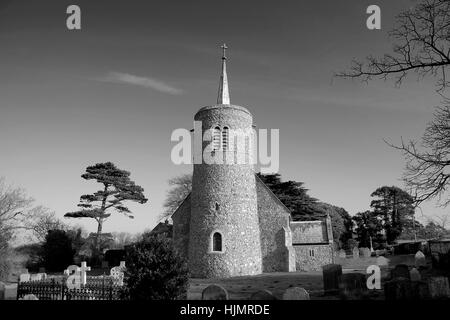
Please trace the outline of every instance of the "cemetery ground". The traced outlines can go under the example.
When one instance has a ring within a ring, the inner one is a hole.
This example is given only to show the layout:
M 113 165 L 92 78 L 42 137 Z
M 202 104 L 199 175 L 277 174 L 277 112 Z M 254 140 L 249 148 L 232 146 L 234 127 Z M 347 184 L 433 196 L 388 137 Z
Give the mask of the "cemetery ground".
M 342 298 L 338 294 L 332 295 L 325 295 L 323 290 L 324 288 L 322 271 L 310 271 L 306 272 L 287 272 L 265 273 L 260 275 L 252 276 L 235 277 L 226 279 L 191 279 L 188 294 L 188 300 L 200 300 L 202 296 L 202 292 L 208 285 L 215 284 L 222 286 L 228 292 L 230 300 L 248 300 L 253 293 L 262 290 L 269 290 L 277 299 L 281 299 L 285 290 L 291 287 L 301 287 L 307 290 L 310 296 L 311 300 L 338 300 Z M 336 258 L 335 263 L 342 265 L 343 274 L 354 273 L 358 273 L 366 275 L 367 266 L 376 264 L 377 257 L 362 258 L 354 259 L 351 256 L 346 258 Z M 381 268 L 381 288 L 390 277 L 390 270 L 399 264 L 404 264 L 413 267 L 415 263 L 414 254 L 408 255 L 387 256 L 388 265 Z M 367 298 L 373 300 L 384 300 L 383 290 L 371 290 Z
M 284 292 L 289 288 L 298 287 L 305 289 L 309 294 L 310 300 L 340 300 L 344 298 L 340 293 L 328 294 L 324 294 L 324 282 L 322 270 L 318 271 L 298 272 L 286 272 L 266 273 L 254 276 L 249 276 L 235 277 L 224 279 L 190 279 L 187 295 L 187 300 L 201 300 L 203 290 L 211 285 L 218 285 L 224 288 L 228 294 L 228 299 L 235 300 L 249 300 L 253 294 L 260 291 L 267 290 L 277 299 L 281 300 Z M 390 280 L 391 274 L 391 270 L 397 265 L 404 264 L 412 268 L 415 264 L 415 259 L 413 254 L 407 255 L 395 255 L 387 256 L 387 266 L 380 266 L 381 272 L 381 290 L 369 290 L 363 299 L 376 300 L 384 300 L 385 298 L 383 287 L 385 283 Z M 366 271 L 368 266 L 377 264 L 377 257 L 365 257 L 353 258 L 351 255 L 346 258 L 335 257 L 335 263 L 341 265 L 343 275 L 350 274 L 361 274 L 366 277 L 368 276 Z M 14 267 L 9 279 L 8 283 L 17 283 L 19 275 L 24 268 L 22 264 L 26 261 L 26 257 L 17 254 L 14 260 Z M 87 276 L 109 275 L 109 269 L 94 268 L 87 272 Z M 50 276 L 60 276 L 62 273 L 48 274 Z M 431 277 L 433 269 L 429 268 Z M 431 265 L 429 258 L 426 264 Z

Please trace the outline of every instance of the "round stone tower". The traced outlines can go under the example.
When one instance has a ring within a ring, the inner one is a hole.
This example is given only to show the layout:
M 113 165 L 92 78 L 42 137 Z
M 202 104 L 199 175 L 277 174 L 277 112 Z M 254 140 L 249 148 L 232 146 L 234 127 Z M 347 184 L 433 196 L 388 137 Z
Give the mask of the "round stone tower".
M 232 146 L 233 140 L 231 133 L 237 130 L 243 132 L 251 132 L 253 122 L 251 113 L 245 107 L 230 105 L 226 69 L 225 44 L 222 62 L 222 72 L 217 105 L 205 107 L 199 110 L 193 119 L 202 123 L 202 137 L 208 129 L 212 134 L 211 139 L 202 142 L 202 152 L 209 146 L 213 148 L 212 154 L 217 156 L 218 152 L 223 155 L 223 163 L 205 163 L 204 157 L 201 164 L 194 164 L 191 200 L 191 210 L 189 248 L 189 267 L 193 277 L 210 278 L 260 274 L 262 270 L 262 265 L 259 224 L 258 219 L 255 175 L 251 161 L 252 153 L 252 143 L 247 143 L 243 149 Z M 236 157 L 239 153 L 246 161 L 237 161 Z

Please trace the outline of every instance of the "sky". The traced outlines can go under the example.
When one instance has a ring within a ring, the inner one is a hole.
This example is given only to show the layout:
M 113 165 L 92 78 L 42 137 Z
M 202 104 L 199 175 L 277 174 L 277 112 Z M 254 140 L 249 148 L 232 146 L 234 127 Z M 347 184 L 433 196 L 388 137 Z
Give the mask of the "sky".
M 435 79 L 418 79 L 413 74 L 398 88 L 393 81 L 374 81 L 366 83 L 332 77 L 335 72 L 347 70 L 352 59 L 391 52 L 392 42 L 388 36 L 396 14 L 414 5 L 413 0 L 377 1 L 352 0 L 280 1 L 202 1 L 128 1 L 2 0 L 0 4 L 0 174 L 11 184 L 25 189 L 37 202 L 55 211 L 58 217 L 75 210 L 80 196 L 98 189 L 99 185 L 80 177 L 87 166 L 112 160 L 119 168 L 131 171 L 131 178 L 144 188 L 148 201 L 145 205 L 131 204 L 135 220 L 117 214 L 105 223 L 104 232 L 140 232 L 154 227 L 162 211 L 169 178 L 193 171 L 190 165 L 174 165 L 169 157 L 175 143 L 170 140 L 173 129 L 193 127 L 193 116 L 201 107 L 215 104 L 220 74 L 221 43 L 228 43 L 227 65 L 231 102 L 248 108 L 253 114 L 257 128 L 280 129 L 280 173 L 283 180 L 303 181 L 310 194 L 322 201 L 345 208 L 350 214 L 369 209 L 371 192 L 383 185 L 402 185 L 401 177 L 405 163 L 401 154 L 386 145 L 384 139 L 397 143 L 402 139 L 419 139 L 432 116 L 433 108 L 442 101 L 435 91 Z M 81 30 L 68 30 L 66 9 L 71 3 L 81 7 Z M 366 8 L 375 3 L 381 8 L 381 30 L 368 30 Z M 422 205 L 422 213 L 431 216 L 444 211 L 431 202 Z M 83 225 L 89 232 L 97 229 L 92 219 L 71 219 L 70 223 Z

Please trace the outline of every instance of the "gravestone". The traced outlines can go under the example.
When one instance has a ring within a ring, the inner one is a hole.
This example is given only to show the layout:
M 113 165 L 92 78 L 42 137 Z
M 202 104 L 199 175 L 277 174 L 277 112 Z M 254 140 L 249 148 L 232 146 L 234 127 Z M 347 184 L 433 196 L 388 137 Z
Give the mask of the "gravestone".
M 210 285 L 204 289 L 202 293 L 202 300 L 228 300 L 228 292 L 222 287 L 218 285 Z
M 408 266 L 404 264 L 397 264 L 393 270 L 391 270 L 391 278 L 394 279 L 404 278 L 405 279 L 410 280 L 410 275 Z
M 409 300 L 413 299 L 413 293 L 410 279 L 402 278 L 396 278 L 392 280 L 385 282 L 384 286 L 385 300 Z
M 415 264 L 416 268 L 422 267 L 426 267 L 427 263 L 426 262 L 426 258 L 424 254 L 419 250 L 415 255 Z
M 116 285 L 123 286 L 124 275 L 125 269 L 126 271 L 125 262 L 123 261 L 121 261 L 119 266 L 118 266 L 111 268 L 110 273 L 111 277 L 112 276 L 114 284 Z
M 4 300 L 17 300 L 17 290 L 18 286 L 19 285 L 15 284 L 4 285 Z
M 28 273 L 23 273 L 25 274 L 21 274 L 19 277 L 19 282 L 29 282 L 31 279 L 31 275 Z
M 268 290 L 261 290 L 256 292 L 251 295 L 250 300 L 277 300 L 275 296 Z
M 360 248 L 360 257 L 361 255 L 365 258 L 370 258 L 371 256 L 371 252 L 369 248 L 365 247 L 366 248 Z
M 341 280 L 339 286 L 341 298 L 350 299 L 354 298 L 359 299 L 368 293 L 368 290 L 366 280 L 366 275 L 361 273 L 347 273 L 342 275 Z
M 285 300 L 310 300 L 310 298 L 309 294 L 304 288 L 298 287 L 293 287 L 286 289 L 286 290 L 283 294 L 282 299 Z
M 354 247 L 352 251 L 353 257 L 353 259 L 355 259 L 359 258 L 359 249 L 356 247 Z
M 381 267 L 382 266 L 388 266 L 389 264 L 389 260 L 386 258 L 382 256 L 378 256 L 376 260 L 376 264 Z
M 329 264 L 322 267 L 323 271 L 323 276 L 324 290 L 325 294 L 330 294 L 335 293 L 339 291 L 339 285 L 341 280 L 342 272 L 342 266 L 337 264 Z
M 4 283 L 0 281 L 0 300 L 4 300 L 5 283 L 4 285 Z
M 421 281 L 421 275 L 419 271 L 415 268 L 414 268 L 410 270 L 410 277 L 411 281 Z
M 339 251 L 339 258 L 341 258 L 345 259 L 346 257 L 346 251 L 342 249 L 340 250 Z
M 28 294 L 24 296 L 23 297 L 18 299 L 19 300 L 40 300 L 33 294 Z
M 31 274 L 30 277 L 30 281 L 41 281 L 42 279 L 42 278 L 41 274 L 37 273 L 39 274 Z
M 432 277 L 428 279 L 428 285 L 431 297 L 434 299 L 439 298 L 449 298 L 450 296 L 450 291 L 448 279 L 447 277 Z

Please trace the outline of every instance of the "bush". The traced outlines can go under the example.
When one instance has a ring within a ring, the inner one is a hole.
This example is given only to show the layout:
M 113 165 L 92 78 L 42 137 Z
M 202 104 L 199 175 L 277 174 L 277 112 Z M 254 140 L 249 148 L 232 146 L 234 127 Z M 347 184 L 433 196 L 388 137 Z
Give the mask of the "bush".
M 188 285 L 189 274 L 185 260 L 176 252 L 170 239 L 163 235 L 155 235 L 145 234 L 142 240 L 135 244 L 127 248 L 125 280 L 126 286 L 126 295 L 129 299 L 136 300 L 166 300 L 185 299 Z
M 48 232 L 45 241 L 42 247 L 42 262 L 47 271 L 60 272 L 67 268 L 69 265 L 73 264 L 74 251 L 72 247 L 72 242 L 64 230 L 52 230 Z
M 11 238 L 11 234 L 2 228 L 1 224 L 0 227 L 0 281 L 2 280 L 6 280 L 8 277 L 10 270 L 11 267 L 10 258 L 11 251 L 9 245 L 9 241 Z

